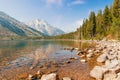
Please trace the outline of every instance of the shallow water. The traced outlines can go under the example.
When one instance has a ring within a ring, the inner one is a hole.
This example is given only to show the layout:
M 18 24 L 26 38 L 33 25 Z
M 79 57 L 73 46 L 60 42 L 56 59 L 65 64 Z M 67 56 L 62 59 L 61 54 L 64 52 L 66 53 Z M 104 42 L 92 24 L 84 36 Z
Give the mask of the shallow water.
M 41 57 L 41 59 L 44 58 L 48 58 L 48 56 L 52 58 L 53 57 L 60 56 L 69 55 L 71 55 L 66 53 L 69 53 L 74 54 L 75 52 L 64 51 L 63 48 L 69 47 L 68 48 L 74 47 L 83 48 L 87 47 L 89 46 L 85 43 L 83 44 L 79 42 L 69 41 L 0 41 L 0 66 L 3 65 L 7 64 L 4 62 L 8 62 L 16 59 L 22 56 L 29 55 L 34 56 L 32 57 L 36 56 L 35 57 L 40 59 Z
M 47 62 L 54 61 L 58 62 L 69 59 L 69 58 L 74 57 L 79 57 L 76 55 L 77 51 L 73 50 L 75 51 L 64 50 L 64 48 L 69 48 L 73 47 L 82 49 L 83 48 L 89 47 L 93 46 L 87 43 L 84 43 L 72 41 L 51 41 L 47 40 L 49 41 L 0 41 L 0 74 L 2 74 L 7 71 L 7 72 L 11 72 L 9 71 L 13 69 L 28 67 L 31 68 L 32 66 L 32 68 L 42 65 L 40 64 L 45 64 Z

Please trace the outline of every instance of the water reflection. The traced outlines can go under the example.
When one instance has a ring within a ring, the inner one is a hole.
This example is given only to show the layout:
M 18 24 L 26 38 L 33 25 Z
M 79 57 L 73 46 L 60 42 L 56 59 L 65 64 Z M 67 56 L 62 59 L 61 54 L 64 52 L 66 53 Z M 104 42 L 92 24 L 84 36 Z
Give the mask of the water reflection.
M 33 62 L 31 67 L 29 68 L 32 69 L 35 67 L 36 67 L 40 60 L 45 59 L 49 59 L 49 56 L 55 53 L 56 51 L 60 49 L 60 46 L 58 45 L 52 45 L 50 44 L 46 46 L 42 46 L 36 49 L 35 52 L 30 56 L 33 58 Z
M 61 51 L 60 50 L 65 47 L 77 47 L 79 48 L 88 47 L 88 43 L 84 43 L 84 44 L 79 42 L 69 41 L 0 41 L 0 66 L 5 65 L 5 63 L 9 62 L 10 61 L 16 60 L 18 58 L 22 56 L 27 56 L 27 58 L 29 54 L 30 55 L 29 58 L 30 56 L 33 60 L 32 65 L 32 67 L 36 66 L 37 63 L 38 65 L 39 60 L 42 59 L 50 57 L 54 57 L 52 56 L 56 57 L 55 52 L 56 54 L 58 50 L 59 52 L 57 53 L 62 53 L 60 52 L 64 53 L 62 55 L 66 54 L 65 53 L 63 50 L 63 52 Z M 62 54 L 57 54 L 60 55 Z M 67 53 L 69 52 L 65 52 Z

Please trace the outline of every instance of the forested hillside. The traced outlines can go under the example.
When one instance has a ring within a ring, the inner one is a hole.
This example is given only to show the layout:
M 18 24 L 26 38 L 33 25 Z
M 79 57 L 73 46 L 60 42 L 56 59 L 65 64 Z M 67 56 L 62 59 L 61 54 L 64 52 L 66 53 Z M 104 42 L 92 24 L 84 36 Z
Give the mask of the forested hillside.
M 96 15 L 94 11 L 91 11 L 89 17 L 90 18 L 84 19 L 82 26 L 79 27 L 81 28 L 79 28 L 74 32 L 69 33 L 64 35 L 56 36 L 53 38 L 64 39 L 62 38 L 67 39 L 82 39 L 80 38 L 85 39 L 101 39 L 109 37 L 110 38 L 115 39 L 119 39 L 120 37 L 120 30 L 119 32 L 120 28 L 120 0 L 114 0 L 114 1 L 111 5 L 111 6 L 106 5 L 106 6 L 103 11 L 101 10 L 100 9 Z

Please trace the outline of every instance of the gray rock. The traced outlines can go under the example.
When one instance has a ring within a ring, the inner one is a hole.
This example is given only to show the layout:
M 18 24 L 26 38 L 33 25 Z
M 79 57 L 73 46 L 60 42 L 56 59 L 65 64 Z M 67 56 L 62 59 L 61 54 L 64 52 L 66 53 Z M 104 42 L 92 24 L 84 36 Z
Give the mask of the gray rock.
M 98 79 L 102 79 L 103 72 L 102 67 L 98 66 L 96 66 L 91 70 L 90 75 L 90 76 L 97 79 L 98 80 Z
M 111 60 L 117 57 L 117 55 L 115 54 L 107 54 L 107 58 L 110 60 Z
M 89 58 L 93 57 L 93 53 L 89 53 L 88 55 L 87 53 L 87 58 Z
M 100 41 L 96 47 L 96 51 L 98 49 L 99 51 L 99 47 L 102 48 L 101 52 L 104 53 L 97 58 L 97 62 L 105 62 L 105 65 L 100 66 L 96 66 L 92 69 L 90 73 L 91 77 L 93 77 L 97 80 L 120 80 L 120 72 L 119 74 L 120 70 L 120 46 L 119 48 L 120 42 L 106 41 L 101 41 L 101 43 Z
M 50 73 L 52 74 L 48 74 L 42 75 L 41 80 L 56 80 L 57 74 L 55 73 Z
M 119 60 L 115 59 L 110 61 L 112 62 L 106 67 L 109 69 L 111 69 L 115 67 L 119 64 Z
M 102 53 L 104 54 L 100 55 L 97 59 L 97 62 L 106 62 L 104 61 L 108 58 L 106 58 L 107 54 Z
M 69 77 L 65 77 L 61 80 L 71 80 L 71 78 Z
M 115 72 L 109 72 L 105 74 L 104 75 L 104 80 L 115 80 L 115 79 L 117 75 Z

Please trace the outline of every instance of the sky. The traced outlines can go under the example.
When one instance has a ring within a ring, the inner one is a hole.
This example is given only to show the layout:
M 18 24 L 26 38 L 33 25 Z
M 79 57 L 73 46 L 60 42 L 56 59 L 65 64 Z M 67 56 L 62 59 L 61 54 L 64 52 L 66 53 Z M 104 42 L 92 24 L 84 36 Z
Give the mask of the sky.
M 83 19 L 88 18 L 90 11 L 93 11 L 97 13 L 99 9 L 101 9 L 103 10 L 106 5 L 110 6 L 112 4 L 113 0 L 0 0 L 0 11 L 2 11 L 6 13 L 16 19 L 22 22 L 27 23 L 33 20 L 38 19 L 44 20 L 48 22 L 49 24 L 53 26 L 61 29 L 66 32 L 76 31 L 75 30 L 82 25 Z

